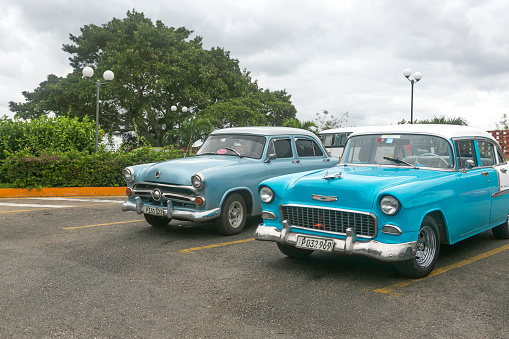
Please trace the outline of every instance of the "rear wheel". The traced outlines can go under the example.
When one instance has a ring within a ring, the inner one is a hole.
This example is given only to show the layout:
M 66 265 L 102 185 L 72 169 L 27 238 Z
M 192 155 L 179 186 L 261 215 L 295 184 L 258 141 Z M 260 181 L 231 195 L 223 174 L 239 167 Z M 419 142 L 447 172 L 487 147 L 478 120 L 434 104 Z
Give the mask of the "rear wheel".
M 495 237 L 499 239 L 509 239 L 509 220 L 506 220 L 503 224 L 500 225 L 493 228 L 492 227 L 492 232 Z M 509 219 L 509 215 L 508 218 Z
M 227 197 L 222 207 L 220 218 L 216 219 L 216 228 L 219 233 L 223 235 L 232 235 L 239 234 L 243 229 L 245 225 L 247 216 L 247 211 L 246 204 L 242 196 L 238 193 L 234 193 Z
M 412 260 L 396 264 L 395 266 L 398 272 L 403 275 L 412 278 L 422 278 L 428 275 L 433 269 L 438 258 L 440 247 L 440 241 L 437 224 L 434 218 L 430 216 L 426 216 L 422 222 L 417 241 L 417 251 L 416 256 Z
M 151 225 L 155 227 L 163 227 L 168 225 L 171 220 L 165 217 L 153 216 L 154 215 L 144 214 L 145 220 Z
M 310 250 L 297 248 L 293 246 L 277 243 L 277 245 L 280 251 L 284 254 L 290 257 L 294 258 L 298 258 L 300 259 L 309 257 L 313 252 L 313 250 Z

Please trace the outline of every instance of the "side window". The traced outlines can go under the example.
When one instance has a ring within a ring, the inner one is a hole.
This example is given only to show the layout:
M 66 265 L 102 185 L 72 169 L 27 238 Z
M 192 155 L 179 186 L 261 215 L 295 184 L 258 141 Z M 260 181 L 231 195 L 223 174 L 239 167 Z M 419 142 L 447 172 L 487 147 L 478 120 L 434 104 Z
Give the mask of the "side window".
M 481 166 L 492 166 L 496 164 L 496 157 L 495 153 L 494 146 L 491 142 L 485 141 L 478 141 L 478 145 L 481 163 Z
M 270 144 L 268 150 L 268 154 L 276 154 L 277 158 L 292 158 L 293 156 L 293 152 L 291 146 L 291 140 L 288 138 L 283 138 L 281 139 L 273 139 Z
M 475 155 L 475 151 L 473 144 L 473 140 L 456 140 L 455 142 L 456 146 L 456 150 L 458 158 L 458 165 L 460 169 L 464 168 L 467 166 L 465 164 L 467 160 L 473 160 L 476 167 L 478 166 L 477 161 L 474 155 Z
M 497 148 L 497 155 L 498 163 L 501 164 L 505 164 L 506 162 L 506 161 L 503 154 L 501 152 L 499 148 Z
M 304 157 L 323 156 L 323 153 L 318 145 L 314 141 L 310 139 L 299 138 L 297 139 L 296 140 L 296 144 L 297 152 L 299 157 Z

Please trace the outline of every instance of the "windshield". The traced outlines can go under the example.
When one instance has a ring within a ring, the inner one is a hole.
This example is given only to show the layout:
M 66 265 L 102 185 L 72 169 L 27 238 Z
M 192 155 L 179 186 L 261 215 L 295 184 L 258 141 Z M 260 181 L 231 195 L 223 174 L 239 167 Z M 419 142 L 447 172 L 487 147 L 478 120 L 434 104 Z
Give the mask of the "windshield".
M 266 139 L 262 136 L 261 136 L 230 134 L 218 134 L 209 136 L 196 154 L 197 155 L 213 154 L 224 155 L 228 155 L 260 159 L 264 148 Z
M 452 154 L 449 143 L 444 139 L 435 136 L 411 134 L 392 134 L 388 135 L 382 134 L 376 135 L 365 135 L 355 136 L 348 140 L 343 156 L 340 163 L 357 164 L 368 164 L 406 166 L 429 168 L 449 169 L 454 167 Z

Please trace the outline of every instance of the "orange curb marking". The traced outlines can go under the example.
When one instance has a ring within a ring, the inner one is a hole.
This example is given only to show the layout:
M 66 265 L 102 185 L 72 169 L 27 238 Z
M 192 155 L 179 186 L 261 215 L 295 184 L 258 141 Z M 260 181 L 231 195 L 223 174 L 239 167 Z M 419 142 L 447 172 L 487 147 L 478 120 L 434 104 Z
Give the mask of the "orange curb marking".
M 30 190 L 21 188 L 12 188 L 0 189 L 0 198 L 34 197 L 43 197 L 66 196 L 121 196 L 125 195 L 126 187 L 68 187 L 66 188 L 46 188 L 38 189 L 34 188 Z

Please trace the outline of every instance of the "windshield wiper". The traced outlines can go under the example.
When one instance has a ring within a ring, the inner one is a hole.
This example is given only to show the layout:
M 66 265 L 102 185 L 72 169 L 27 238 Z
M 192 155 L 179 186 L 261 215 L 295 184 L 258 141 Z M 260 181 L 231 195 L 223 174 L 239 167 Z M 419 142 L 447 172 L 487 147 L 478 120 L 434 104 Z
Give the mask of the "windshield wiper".
M 407 162 L 403 160 L 392 157 L 383 157 L 383 159 L 385 159 L 394 162 L 398 164 L 404 164 L 413 168 L 418 169 L 420 168 Z
M 226 147 L 224 148 L 233 152 L 241 158 L 243 157 L 239 152 L 234 149 L 229 147 Z

